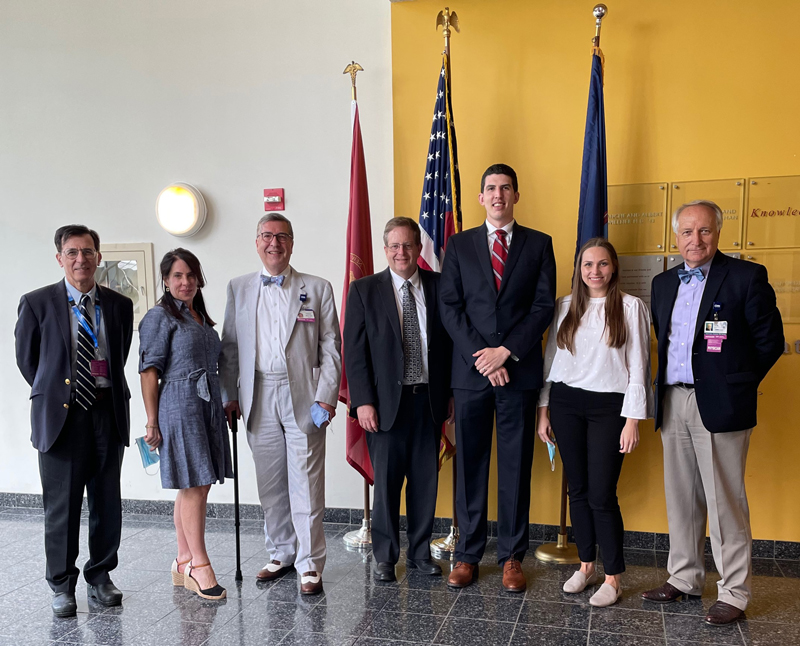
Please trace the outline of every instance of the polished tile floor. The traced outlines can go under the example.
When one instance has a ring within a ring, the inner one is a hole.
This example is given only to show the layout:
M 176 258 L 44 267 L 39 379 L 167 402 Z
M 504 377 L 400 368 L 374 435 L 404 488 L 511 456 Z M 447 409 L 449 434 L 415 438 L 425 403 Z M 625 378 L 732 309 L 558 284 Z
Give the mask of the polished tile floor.
M 234 581 L 235 561 L 233 524 L 231 520 L 210 519 L 207 532 L 209 552 L 221 583 L 229 589 L 225 602 L 205 602 L 184 589 L 172 588 L 169 570 L 175 552 L 170 517 L 125 515 L 119 566 L 112 579 L 126 594 L 121 608 L 107 609 L 87 602 L 83 581 L 77 589 L 79 615 L 72 619 L 54 619 L 50 607 L 51 594 L 43 575 L 43 518 L 41 510 L 0 507 L 0 645 L 20 646 L 57 643 L 210 646 L 222 645 L 385 646 L 429 643 L 454 646 L 609 645 L 723 644 L 800 645 L 800 561 L 755 560 L 754 601 L 747 612 L 747 620 L 729 627 L 710 628 L 701 619 L 714 598 L 716 575 L 712 562 L 704 599 L 662 606 L 640 600 L 640 592 L 665 580 L 666 552 L 627 550 L 628 569 L 624 577 L 625 597 L 611 609 L 595 609 L 588 605 L 589 592 L 571 596 L 561 593 L 561 585 L 574 566 L 547 566 L 528 558 L 523 567 L 528 579 L 528 592 L 514 595 L 502 591 L 493 543 L 489 545 L 478 583 L 459 592 L 448 590 L 442 577 L 427 577 L 399 566 L 397 583 L 375 584 L 370 574 L 371 555 L 346 552 L 341 537 L 351 526 L 327 524 L 328 562 L 324 575 L 325 595 L 300 597 L 294 572 L 275 584 L 257 585 L 254 576 L 266 561 L 260 522 L 242 521 L 243 584 L 238 588 Z M 82 561 L 86 553 L 86 521 L 82 529 Z

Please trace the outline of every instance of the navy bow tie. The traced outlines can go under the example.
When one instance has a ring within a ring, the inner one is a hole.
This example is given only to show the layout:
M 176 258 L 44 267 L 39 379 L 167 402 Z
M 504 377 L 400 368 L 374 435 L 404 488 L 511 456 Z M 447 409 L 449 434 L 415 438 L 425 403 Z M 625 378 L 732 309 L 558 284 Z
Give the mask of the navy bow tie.
M 704 281 L 705 277 L 700 268 L 694 268 L 689 270 L 685 269 L 678 269 L 678 275 L 680 279 L 684 284 L 688 284 L 693 276 L 697 277 L 700 282 Z
M 278 287 L 282 287 L 286 277 L 285 275 L 274 276 L 270 276 L 262 275 L 261 278 L 263 287 L 275 283 Z

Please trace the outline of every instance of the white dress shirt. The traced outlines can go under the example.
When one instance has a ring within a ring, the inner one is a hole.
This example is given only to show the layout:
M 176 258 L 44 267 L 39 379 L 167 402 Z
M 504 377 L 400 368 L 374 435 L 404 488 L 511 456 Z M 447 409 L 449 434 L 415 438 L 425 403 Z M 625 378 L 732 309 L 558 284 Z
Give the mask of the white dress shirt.
M 506 231 L 506 237 L 507 247 L 510 249 L 511 242 L 513 234 L 513 229 L 516 222 L 513 220 L 503 227 L 497 227 L 492 224 L 487 220 L 485 222 L 488 233 L 487 237 L 488 247 L 491 256 L 492 249 L 497 236 L 495 232 L 500 228 Z
M 256 360 L 255 367 L 256 371 L 264 373 L 287 373 L 285 350 L 287 342 L 287 328 L 289 284 L 293 277 L 291 267 L 287 267 L 280 275 L 285 277 L 282 287 L 275 284 L 259 285 L 259 291 L 256 318 Z M 266 270 L 262 268 L 262 276 L 272 276 Z
M 109 360 L 107 348 L 108 344 L 104 318 L 101 309 L 99 331 L 97 327 L 95 304 L 97 285 L 95 284 L 87 294 L 91 300 L 88 309 L 91 319 L 91 324 L 97 338 L 100 358 Z M 74 383 L 76 378 L 76 363 L 78 336 L 78 319 L 70 306 L 71 345 L 72 353 L 71 366 Z M 65 280 L 67 293 L 72 296 L 76 306 L 80 307 L 80 303 L 84 294 Z M 98 376 L 95 380 L 97 389 L 111 387 L 110 379 Z
M 558 330 L 569 309 L 572 296 L 568 295 L 558 300 L 553 323 L 550 327 L 544 361 L 544 385 L 540 393 L 538 407 L 548 406 L 551 383 L 561 382 L 571 387 L 594 392 L 609 392 L 624 393 L 621 417 L 636 419 L 646 419 L 653 416 L 653 392 L 651 387 L 650 352 L 650 314 L 642 300 L 629 294 L 623 294 L 624 317 L 627 329 L 627 342 L 622 348 L 609 348 L 605 331 L 605 298 L 590 298 L 574 339 L 574 355 L 567 350 L 558 348 L 556 340 Z
M 419 271 L 417 270 L 409 280 L 411 284 L 410 294 L 414 296 L 420 330 L 422 369 L 420 381 L 414 382 L 408 382 L 404 379 L 402 384 L 407 385 L 414 383 L 428 383 L 429 378 L 428 361 L 427 324 L 426 304 Z M 402 287 L 406 280 L 390 269 L 390 273 L 394 287 L 394 291 L 400 325 L 401 335 L 403 328 Z

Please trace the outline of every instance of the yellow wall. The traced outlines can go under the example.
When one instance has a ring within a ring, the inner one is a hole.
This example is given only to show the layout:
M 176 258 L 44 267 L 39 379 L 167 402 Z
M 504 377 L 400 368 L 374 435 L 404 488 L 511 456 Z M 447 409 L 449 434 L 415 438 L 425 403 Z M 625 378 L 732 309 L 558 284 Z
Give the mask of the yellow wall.
M 795 0 L 744 1 L 672 0 L 611 0 L 601 35 L 606 61 L 605 95 L 609 184 L 800 174 L 800 69 L 795 29 L 800 20 L 800 4 Z M 460 0 L 451 4 L 461 20 L 461 32 L 452 38 L 452 85 L 462 181 L 464 228 L 479 224 L 485 215 L 477 201 L 481 172 L 492 162 L 510 163 L 519 173 L 521 199 L 516 212 L 518 221 L 553 235 L 559 271 L 559 295 L 567 292 L 574 249 L 582 148 L 589 79 L 591 37 L 595 34 L 591 0 Z M 392 5 L 395 196 L 395 215 L 417 216 L 443 38 L 434 29 L 436 15 L 445 3 L 422 0 Z M 798 440 L 800 355 L 783 356 L 761 387 L 760 424 L 752 439 L 747 475 L 754 538 L 800 541 L 800 444 Z M 641 447 L 626 460 L 618 490 L 628 530 L 667 532 L 661 446 L 650 422 L 643 427 Z M 532 482 L 531 522 L 557 524 L 560 469 L 551 474 L 543 445 L 537 441 Z M 437 515 L 450 516 L 451 473 L 449 464 L 442 470 Z M 786 326 L 787 340 L 800 339 L 800 325 Z M 496 501 L 490 501 L 490 517 L 496 518 Z

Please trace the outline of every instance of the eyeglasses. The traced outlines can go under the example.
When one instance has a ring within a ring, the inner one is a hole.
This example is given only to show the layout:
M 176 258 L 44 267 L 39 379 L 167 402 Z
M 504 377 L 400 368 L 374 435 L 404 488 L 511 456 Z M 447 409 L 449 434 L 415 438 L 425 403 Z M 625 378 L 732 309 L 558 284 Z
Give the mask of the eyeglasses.
M 62 251 L 62 255 L 63 255 L 72 261 L 78 257 L 79 253 L 82 254 L 85 259 L 90 260 L 94 259 L 98 252 L 94 249 L 89 248 L 79 249 L 74 248 L 70 248 Z
M 290 234 L 281 232 L 281 233 L 274 234 L 270 232 L 263 232 L 258 235 L 266 245 L 270 245 L 274 237 L 280 244 L 287 244 L 294 237 Z
M 415 243 L 408 242 L 404 243 L 395 243 L 386 246 L 391 252 L 396 253 L 402 249 L 407 252 L 411 251 L 411 250 L 417 246 Z

